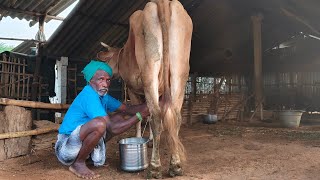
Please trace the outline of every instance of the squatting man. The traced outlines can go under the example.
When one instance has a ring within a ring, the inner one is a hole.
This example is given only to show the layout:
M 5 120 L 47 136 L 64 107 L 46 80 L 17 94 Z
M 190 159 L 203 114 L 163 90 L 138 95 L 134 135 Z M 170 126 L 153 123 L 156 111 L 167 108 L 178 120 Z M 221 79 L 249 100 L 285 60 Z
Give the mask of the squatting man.
M 94 60 L 92 60 L 82 71 L 87 84 L 84 88 L 74 100 L 67 112 L 59 129 L 59 132 L 55 146 L 55 152 L 58 159 L 62 164 L 69 166 L 69 170 L 79 177 L 87 179 L 92 179 L 100 176 L 88 168 L 85 161 L 90 158 L 95 166 L 100 166 L 104 165 L 105 161 L 106 148 L 105 143 L 112 137 L 122 133 L 149 115 L 149 110 L 145 103 L 139 105 L 129 106 L 122 103 L 109 95 L 108 92 L 112 75 L 112 68 L 106 63 Z M 124 120 L 124 115 L 128 115 L 131 117 Z M 112 115 L 108 114 L 116 111 L 116 113 Z

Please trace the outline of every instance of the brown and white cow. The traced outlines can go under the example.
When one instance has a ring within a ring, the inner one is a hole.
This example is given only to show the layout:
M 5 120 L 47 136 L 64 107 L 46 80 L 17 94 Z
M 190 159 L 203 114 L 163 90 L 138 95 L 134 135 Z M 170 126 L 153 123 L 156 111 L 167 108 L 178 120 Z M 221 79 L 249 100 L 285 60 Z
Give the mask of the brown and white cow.
M 161 133 L 164 132 L 165 138 L 172 153 L 170 162 L 169 173 L 171 176 L 182 175 L 182 170 L 181 163 L 185 158 L 185 150 L 180 140 L 178 135 L 182 119 L 181 112 L 184 96 L 184 91 L 189 73 L 189 60 L 191 44 L 192 30 L 192 21 L 180 2 L 176 0 L 154 0 L 148 3 L 143 10 L 139 10 L 133 13 L 130 18 L 130 29 L 128 39 L 124 47 L 120 49 L 108 47 L 108 52 L 98 52 L 98 59 L 105 61 L 112 67 L 114 76 L 120 76 L 126 83 L 131 101 L 136 104 L 141 103 L 141 96 L 144 95 L 151 114 L 151 126 L 153 134 L 153 148 L 151 160 L 148 172 L 148 178 L 162 178 L 161 166 L 159 150 Z M 163 96 L 164 100 L 163 107 L 160 107 L 159 100 L 159 96 Z

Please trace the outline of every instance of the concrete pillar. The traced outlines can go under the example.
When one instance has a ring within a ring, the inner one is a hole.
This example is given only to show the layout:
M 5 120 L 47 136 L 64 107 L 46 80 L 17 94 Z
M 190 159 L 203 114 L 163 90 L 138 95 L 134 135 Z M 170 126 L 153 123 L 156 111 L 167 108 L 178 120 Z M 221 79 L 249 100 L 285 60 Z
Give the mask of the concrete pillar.
M 261 31 L 261 27 L 263 16 L 260 14 L 251 17 L 251 19 L 253 26 L 253 34 L 254 54 L 254 77 L 255 97 L 255 106 L 257 111 L 260 111 L 260 120 L 263 120 L 263 87 L 262 68 L 262 44 L 261 35 L 262 35 Z
M 56 96 L 55 100 L 55 103 L 61 103 L 65 104 L 66 103 L 67 93 L 67 71 L 68 61 L 68 57 L 61 57 L 61 59 L 56 61 L 56 70 L 55 89 Z M 55 115 L 56 123 L 60 123 L 61 119 L 62 121 L 63 114 L 61 113 L 55 113 Z

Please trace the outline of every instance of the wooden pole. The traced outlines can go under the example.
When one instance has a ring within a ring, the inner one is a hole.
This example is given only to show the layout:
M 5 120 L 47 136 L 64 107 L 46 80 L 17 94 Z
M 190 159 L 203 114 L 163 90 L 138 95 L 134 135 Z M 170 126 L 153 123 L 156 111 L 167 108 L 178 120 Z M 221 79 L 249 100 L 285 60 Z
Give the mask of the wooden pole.
M 38 43 L 38 52 L 36 58 L 35 70 L 34 72 L 32 84 L 31 89 L 31 100 L 33 101 L 37 101 L 37 98 L 39 91 L 40 81 L 39 83 L 40 69 L 42 59 L 43 51 L 43 45 L 42 43 Z M 39 35 L 39 40 L 41 39 L 41 35 L 44 34 L 44 24 L 45 16 L 40 16 L 39 19 L 39 30 L 37 35 Z M 32 110 L 32 115 L 33 119 L 36 119 L 36 117 L 38 110 Z M 40 98 L 38 101 L 41 101 Z
M 197 88 L 196 90 L 196 79 L 198 75 L 196 71 L 195 73 L 191 75 L 191 91 L 189 96 L 189 100 L 188 109 L 189 113 L 187 121 L 190 126 L 192 125 L 192 115 L 193 107 L 193 103 L 195 100 Z
M 24 41 L 29 41 L 43 43 L 45 42 L 37 40 L 32 39 L 28 39 L 16 38 L 10 38 L 0 37 L 1 40 L 9 40 Z
M 39 102 L 32 101 L 18 100 L 11 99 L 5 98 L 0 98 L 0 105 L 11 105 L 25 107 L 35 108 L 44 109 L 51 109 L 60 110 L 64 110 L 68 109 L 70 105 L 68 104 L 55 104 Z
M 16 96 L 19 100 L 21 98 L 20 87 L 20 81 L 21 73 L 20 75 L 21 71 L 21 66 L 19 65 L 17 67 L 18 69 L 17 80 L 18 78 L 17 82 L 18 80 L 17 87 L 17 91 Z M 21 62 L 21 60 L 19 57 L 18 60 L 17 60 L 20 65 Z
M 16 93 L 16 82 L 15 84 L 16 78 L 16 72 L 17 72 L 16 68 L 17 64 L 16 66 L 17 61 L 16 63 L 17 58 L 13 58 L 13 60 L 11 60 L 15 63 L 12 65 L 12 71 L 14 74 L 12 76 L 12 92 L 11 92 L 13 97 L 17 97 L 15 93 Z
M 254 94 L 251 94 L 251 95 L 244 99 L 245 100 L 240 101 L 236 104 L 229 110 L 227 111 L 221 119 L 224 121 L 228 115 L 238 107 L 238 106 L 246 104 L 248 100 L 254 96 Z
M 214 90 L 210 104 L 210 105 L 208 113 L 210 113 L 217 114 L 218 112 L 218 108 L 220 101 L 219 102 L 220 96 L 220 89 L 225 79 L 224 77 L 221 77 L 219 83 L 217 84 L 215 83 L 213 88 Z M 215 82 L 217 79 L 218 78 L 215 78 Z
M 259 14 L 251 17 L 251 18 L 253 25 L 253 34 L 254 54 L 254 75 L 255 95 L 255 103 L 258 108 L 260 112 L 260 120 L 263 120 L 263 101 L 262 103 L 263 97 L 263 87 L 262 68 L 262 37 L 261 27 L 263 16 Z
M 57 131 L 59 127 L 58 126 L 54 127 L 42 128 L 33 130 L 17 132 L 12 132 L 0 134 L 0 140 L 3 139 L 15 138 L 29 136 L 37 135 L 42 134 L 48 133 L 53 131 Z
M 22 78 L 23 78 L 22 85 L 22 98 L 20 99 L 24 99 L 25 97 L 25 86 L 26 82 L 25 79 L 27 78 L 25 74 L 25 70 L 26 66 L 25 67 L 26 63 L 24 58 L 23 60 L 23 64 L 22 73 L 23 73 Z
M 298 16 L 299 15 L 295 15 L 292 11 L 291 13 L 288 9 L 282 8 L 281 7 L 281 11 L 287 16 L 291 18 L 292 18 L 300 23 L 301 23 L 307 27 L 313 32 L 314 32 L 314 33 L 319 35 L 320 33 L 320 31 L 314 26 L 310 24 L 304 19 L 303 18 Z

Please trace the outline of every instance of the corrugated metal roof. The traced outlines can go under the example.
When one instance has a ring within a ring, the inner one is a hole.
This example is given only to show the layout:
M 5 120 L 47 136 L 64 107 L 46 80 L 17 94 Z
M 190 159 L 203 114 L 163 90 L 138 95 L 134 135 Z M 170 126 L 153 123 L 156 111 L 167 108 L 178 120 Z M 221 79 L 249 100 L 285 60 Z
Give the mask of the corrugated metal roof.
M 77 6 L 69 17 L 51 37 L 48 42 L 47 49 L 47 53 L 51 55 L 57 56 L 80 57 L 88 58 L 95 57 L 97 52 L 101 49 L 100 41 L 105 42 L 112 46 L 122 47 L 127 39 L 129 27 L 128 20 L 131 15 L 138 9 L 143 9 L 148 0 L 123 0 L 119 1 L 109 0 L 97 0 L 95 1 L 80 1 Z M 185 0 L 181 1 L 185 6 L 186 9 L 190 11 L 195 8 L 200 0 Z
M 77 0 L 1 0 L 0 3 L 0 18 L 10 16 L 11 18 L 15 18 L 24 19 L 28 21 L 32 20 L 34 21 L 38 21 L 36 16 L 33 16 L 29 14 L 34 13 L 46 14 L 52 16 L 56 16 L 69 6 Z M 52 19 L 50 18 L 46 18 L 46 22 L 50 21 Z
M 20 44 L 12 50 L 12 51 L 25 54 L 30 54 L 31 52 L 31 47 L 36 47 L 36 45 L 34 41 L 26 41 Z

